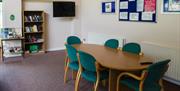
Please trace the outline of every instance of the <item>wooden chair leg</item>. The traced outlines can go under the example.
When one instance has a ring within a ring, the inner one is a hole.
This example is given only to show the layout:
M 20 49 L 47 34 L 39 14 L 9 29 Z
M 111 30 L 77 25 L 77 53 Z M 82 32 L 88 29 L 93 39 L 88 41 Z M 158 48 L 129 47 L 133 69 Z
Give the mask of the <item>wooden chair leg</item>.
M 81 71 L 78 71 L 76 78 L 75 85 L 75 91 L 78 91 L 79 83 L 81 76 Z
M 99 82 L 99 80 L 97 80 L 94 87 L 94 91 L 97 91 Z
M 65 61 L 64 60 L 65 64 L 64 69 L 66 68 L 68 60 L 68 56 L 66 54 Z
M 77 72 L 76 71 L 72 70 L 72 79 L 75 80 L 77 75 Z
M 65 66 L 64 80 L 64 83 L 66 83 L 67 79 L 67 73 L 69 66 L 68 68 L 69 63 L 68 61 L 66 68 Z
M 161 78 L 159 83 L 161 87 L 161 91 L 164 91 L 163 80 L 163 78 L 162 80 Z

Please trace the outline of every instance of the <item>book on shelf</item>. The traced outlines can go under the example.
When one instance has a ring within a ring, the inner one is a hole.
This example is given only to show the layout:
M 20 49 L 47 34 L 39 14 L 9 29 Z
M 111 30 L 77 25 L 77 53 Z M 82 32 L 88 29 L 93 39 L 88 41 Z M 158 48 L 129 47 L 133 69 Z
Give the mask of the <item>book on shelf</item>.
M 39 28 L 39 26 L 35 25 L 31 26 L 26 26 L 25 28 L 25 32 L 38 32 Z
M 42 21 L 42 17 L 39 15 L 28 15 L 26 16 L 25 17 L 25 22 L 41 22 Z
M 34 32 L 38 32 L 37 25 L 33 25 L 32 30 Z

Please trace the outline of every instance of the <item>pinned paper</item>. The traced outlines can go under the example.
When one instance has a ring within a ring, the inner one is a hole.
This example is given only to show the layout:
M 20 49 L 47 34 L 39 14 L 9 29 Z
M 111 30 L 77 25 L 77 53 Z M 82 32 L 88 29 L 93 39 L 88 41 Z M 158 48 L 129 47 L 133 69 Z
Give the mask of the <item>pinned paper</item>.
M 138 21 L 139 19 L 139 13 L 130 13 L 129 19 L 132 20 Z
M 120 2 L 120 9 L 128 9 L 128 1 L 123 1 L 125 2 Z
M 105 3 L 105 12 L 111 12 L 112 8 L 111 5 L 112 7 L 112 3 Z
M 128 19 L 128 12 L 120 12 L 119 17 L 121 19 Z
M 149 12 L 142 12 L 142 20 L 153 20 L 153 14 L 155 13 Z

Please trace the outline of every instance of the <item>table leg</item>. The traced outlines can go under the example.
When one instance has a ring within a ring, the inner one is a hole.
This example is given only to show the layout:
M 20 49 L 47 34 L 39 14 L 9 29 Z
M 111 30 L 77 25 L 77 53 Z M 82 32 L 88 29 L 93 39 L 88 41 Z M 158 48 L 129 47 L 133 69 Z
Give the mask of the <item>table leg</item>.
M 117 71 L 112 69 L 109 69 L 109 91 L 116 91 L 117 79 L 117 77 L 120 72 Z

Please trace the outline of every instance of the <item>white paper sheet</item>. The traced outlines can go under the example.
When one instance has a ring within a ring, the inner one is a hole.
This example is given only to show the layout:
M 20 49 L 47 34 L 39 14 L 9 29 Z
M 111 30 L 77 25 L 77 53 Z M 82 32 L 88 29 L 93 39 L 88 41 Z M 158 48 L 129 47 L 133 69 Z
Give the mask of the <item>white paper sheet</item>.
M 180 0 L 169 0 L 169 10 L 172 11 L 180 11 Z
M 111 12 L 112 8 L 112 3 L 106 3 L 105 6 L 105 12 Z
M 138 21 L 139 19 L 139 13 L 130 13 L 129 18 L 131 20 Z
M 142 20 L 153 20 L 153 12 L 142 12 Z
M 120 12 L 119 17 L 121 19 L 128 19 L 128 12 Z
M 120 2 L 120 9 L 128 9 L 128 1 L 122 1 L 124 2 Z
M 144 9 L 144 0 L 137 0 L 137 11 L 141 11 L 141 13 Z

